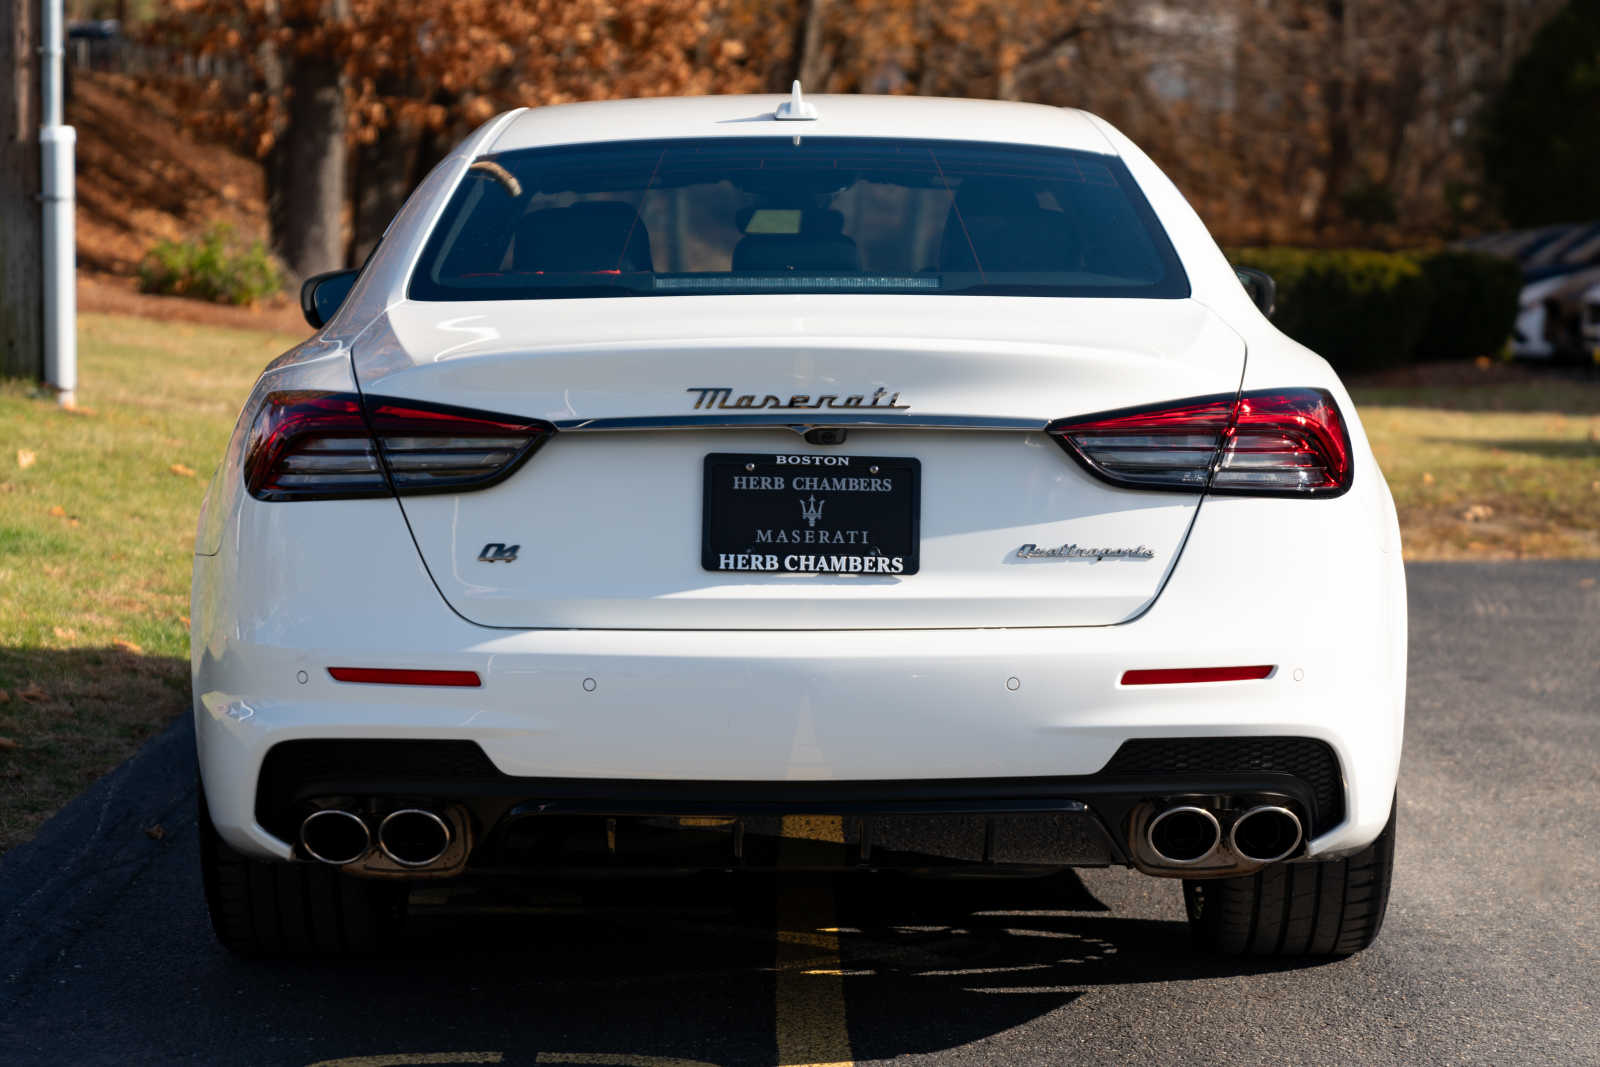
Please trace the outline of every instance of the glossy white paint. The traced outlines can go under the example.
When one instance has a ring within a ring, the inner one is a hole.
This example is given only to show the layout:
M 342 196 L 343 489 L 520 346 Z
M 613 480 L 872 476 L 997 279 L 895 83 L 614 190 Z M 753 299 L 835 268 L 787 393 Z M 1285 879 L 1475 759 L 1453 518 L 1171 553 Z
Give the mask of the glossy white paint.
M 1037 105 L 962 99 L 809 94 L 804 98 L 817 109 L 817 119 L 798 126 L 776 119 L 776 108 L 789 100 L 789 95 L 710 96 L 602 101 L 520 111 L 483 151 L 496 152 L 600 140 L 619 141 L 664 137 L 837 136 L 890 136 L 917 139 L 967 139 L 1054 146 L 1102 153 L 1113 151 L 1103 135 L 1082 111 Z
M 698 133 L 720 106 L 731 132 L 765 132 L 746 100 L 584 106 L 497 118 L 439 166 L 405 207 L 344 308 L 319 335 L 269 370 L 271 388 L 365 389 L 561 420 L 684 413 L 687 387 L 901 390 L 918 412 L 1038 419 L 1245 387 L 1320 387 L 1332 391 L 1353 431 L 1356 476 L 1350 493 L 1327 500 L 1208 498 L 1115 490 L 1092 480 L 1038 432 L 853 431 L 846 452 L 917 455 L 924 462 L 924 575 L 905 581 L 726 578 L 698 570 L 698 458 L 711 449 L 802 448 L 789 430 L 564 434 L 500 487 L 456 497 L 263 504 L 239 490 L 239 433 L 209 491 L 195 555 L 192 653 L 200 762 L 213 817 L 227 841 L 256 855 L 288 858 L 290 848 L 257 825 L 252 809 L 259 761 L 272 743 L 300 737 L 476 739 L 502 771 L 523 775 L 749 780 L 983 777 L 1092 773 L 1129 737 L 1288 734 L 1325 738 L 1338 752 L 1346 779 L 1348 819 L 1312 843 L 1313 854 L 1332 855 L 1369 843 L 1387 818 L 1399 760 L 1405 686 L 1405 591 L 1395 511 L 1348 396 L 1324 361 L 1280 335 L 1252 306 L 1193 212 L 1144 157 L 1099 119 L 1017 105 L 821 99 L 821 125 L 856 115 L 862 132 L 1100 144 L 1126 158 L 1176 245 L 1195 292 L 1189 301 L 800 296 L 429 306 L 404 301 L 404 280 L 440 205 L 475 153 L 531 139 Z M 1021 541 L 1142 540 L 1161 554 L 1152 565 L 1006 561 Z M 483 582 L 467 557 L 517 517 L 544 525 L 537 568 Z M 484 688 L 448 690 L 333 683 L 325 669 L 337 666 L 473 668 Z M 1117 681 L 1125 668 L 1276 664 L 1266 681 L 1125 689 Z M 636 558 L 617 559 L 626 526 L 639 532 Z
M 471 495 L 408 497 L 401 503 L 431 572 L 448 601 L 467 618 L 492 626 L 763 629 L 1077 625 L 1122 622 L 1148 605 L 1175 561 L 1200 496 L 1120 490 L 1088 476 L 1043 433 L 852 429 L 844 446 L 812 446 L 791 430 L 777 429 L 560 433 L 509 481 Z M 1193 301 L 960 299 L 939 316 L 930 335 L 904 336 L 905 327 L 925 319 L 926 297 L 683 297 L 609 302 L 605 321 L 595 322 L 591 300 L 550 300 L 530 312 L 491 302 L 453 305 L 447 322 L 428 304 L 401 305 L 356 345 L 357 372 L 365 392 L 511 412 L 565 424 L 620 417 L 682 417 L 696 414 L 695 386 L 726 385 L 737 394 L 869 395 L 883 388 L 904 407 L 891 418 L 1004 418 L 1041 428 L 1055 418 L 1124 407 L 1162 397 L 1232 393 L 1243 371 L 1244 344 L 1216 315 Z M 700 569 L 702 459 L 717 451 L 853 456 L 915 456 L 922 461 L 921 573 L 903 578 L 717 574 Z M 1155 558 L 1094 563 L 1015 559 L 1015 549 L 1027 542 L 1151 548 Z M 523 559 L 515 566 L 485 565 L 476 556 L 490 542 L 522 545 Z

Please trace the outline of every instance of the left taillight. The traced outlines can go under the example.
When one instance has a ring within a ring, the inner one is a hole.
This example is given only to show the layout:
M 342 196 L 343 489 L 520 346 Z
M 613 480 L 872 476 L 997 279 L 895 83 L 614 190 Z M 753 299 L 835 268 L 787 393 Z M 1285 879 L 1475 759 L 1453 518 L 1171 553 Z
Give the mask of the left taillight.
M 1348 490 L 1352 476 L 1351 446 L 1347 428 L 1330 393 L 1319 389 L 1281 389 L 1185 400 L 1154 406 L 1052 422 L 1046 431 L 1095 476 L 1116 485 L 1132 488 L 1296 496 L 1334 496 Z
M 458 492 L 487 487 L 510 475 L 554 430 L 548 423 L 407 400 L 360 396 L 346 393 L 298 391 L 269 393 L 253 421 L 244 462 L 245 484 L 253 496 L 265 500 L 332 499 L 449 491 Z

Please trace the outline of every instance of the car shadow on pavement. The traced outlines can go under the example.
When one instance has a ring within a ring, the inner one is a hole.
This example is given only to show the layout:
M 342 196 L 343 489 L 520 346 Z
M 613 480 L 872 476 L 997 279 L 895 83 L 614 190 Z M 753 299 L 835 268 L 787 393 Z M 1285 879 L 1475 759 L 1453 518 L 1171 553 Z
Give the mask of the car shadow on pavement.
M 955 1048 L 1002 1032 L 1074 1003 L 1098 986 L 1203 980 L 1317 965 L 1219 960 L 1191 952 L 1184 922 L 1116 916 L 1071 872 L 1042 879 L 914 880 L 895 875 L 791 876 L 705 876 L 568 884 L 514 892 L 421 893 L 404 936 L 387 958 L 369 962 L 220 962 L 226 981 L 271 987 L 280 1012 L 286 997 L 314 1002 L 318 1029 L 345 1034 L 347 1054 L 446 1048 L 453 1054 L 494 1051 L 507 1063 L 560 1062 L 562 1056 L 614 1057 L 589 1062 L 647 1063 L 651 1057 L 696 1064 L 772 1062 L 776 1014 L 779 1062 L 812 1062 L 811 1055 L 785 1054 L 782 1019 L 786 997 L 808 1011 L 833 999 L 851 1056 L 866 1059 Z M 832 907 L 825 925 L 809 925 L 783 913 L 787 892 L 819 893 Z M 375 1004 L 384 1007 L 383 1037 L 357 1041 Z M 440 1023 L 448 1012 L 461 1013 L 450 1029 Z M 470 1039 L 449 1032 L 469 1025 Z

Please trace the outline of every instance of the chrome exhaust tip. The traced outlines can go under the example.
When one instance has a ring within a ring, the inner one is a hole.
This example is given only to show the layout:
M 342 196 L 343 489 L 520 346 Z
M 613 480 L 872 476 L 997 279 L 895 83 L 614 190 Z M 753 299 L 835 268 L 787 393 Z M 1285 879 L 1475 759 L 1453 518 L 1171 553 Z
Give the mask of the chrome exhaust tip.
M 372 848 L 371 834 L 364 820 L 352 812 L 336 808 L 326 808 L 310 813 L 302 822 L 300 829 L 300 843 L 305 852 L 315 860 L 335 866 L 343 866 L 361 860 Z
M 1213 813 L 1201 807 L 1183 805 L 1166 809 L 1153 818 L 1146 829 L 1146 840 L 1153 854 L 1166 864 L 1181 866 L 1197 863 L 1209 856 L 1218 846 L 1222 836 L 1220 824 Z
M 1238 855 L 1253 862 L 1268 863 L 1284 859 L 1294 853 L 1300 844 L 1303 836 L 1302 824 L 1293 811 L 1278 805 L 1262 805 L 1247 810 L 1234 821 L 1229 834 L 1230 845 Z
M 450 847 L 452 836 L 450 825 L 438 814 L 423 809 L 408 808 L 397 810 L 386 816 L 379 825 L 378 844 L 384 855 L 398 865 L 410 868 L 426 867 L 438 861 Z

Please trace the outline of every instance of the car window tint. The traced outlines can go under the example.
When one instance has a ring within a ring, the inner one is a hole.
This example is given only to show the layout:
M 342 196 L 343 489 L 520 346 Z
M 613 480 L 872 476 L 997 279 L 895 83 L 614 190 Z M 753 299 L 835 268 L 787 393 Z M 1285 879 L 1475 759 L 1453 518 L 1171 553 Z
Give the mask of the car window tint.
M 773 292 L 959 293 L 1173 298 L 1189 295 L 1187 279 L 1155 216 L 1120 160 L 1111 156 L 1029 146 L 961 142 L 802 137 L 637 141 L 523 150 L 486 157 L 473 163 L 432 234 L 409 290 L 414 299 L 431 300 Z

